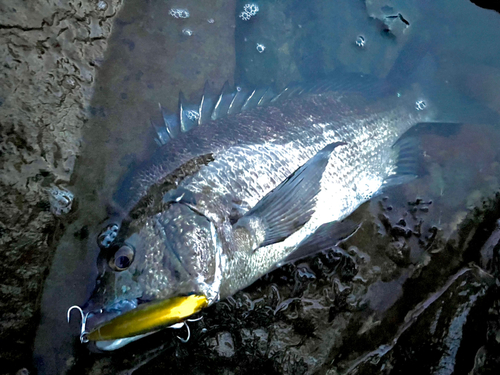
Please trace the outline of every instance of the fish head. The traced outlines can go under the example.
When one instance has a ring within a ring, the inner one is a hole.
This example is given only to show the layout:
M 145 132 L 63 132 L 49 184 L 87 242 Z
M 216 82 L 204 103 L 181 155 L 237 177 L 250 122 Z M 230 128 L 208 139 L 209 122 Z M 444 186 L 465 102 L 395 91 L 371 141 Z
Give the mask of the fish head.
M 220 265 L 221 247 L 214 223 L 196 209 L 194 205 L 178 202 L 167 203 L 161 212 L 123 223 L 115 240 L 108 248 L 102 249 L 98 262 L 99 273 L 94 291 L 86 305 L 83 307 L 85 340 L 96 341 L 112 341 L 138 337 L 178 323 L 207 306 L 215 302 L 218 298 L 221 278 Z

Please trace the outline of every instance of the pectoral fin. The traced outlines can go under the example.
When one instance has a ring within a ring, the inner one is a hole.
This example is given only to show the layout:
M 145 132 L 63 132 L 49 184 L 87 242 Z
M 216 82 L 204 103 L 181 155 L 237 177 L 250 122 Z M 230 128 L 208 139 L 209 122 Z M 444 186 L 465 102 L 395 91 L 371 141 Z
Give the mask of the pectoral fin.
M 302 227 L 312 216 L 316 203 L 316 199 L 321 187 L 321 180 L 329 159 L 331 152 L 337 147 L 346 143 L 336 142 L 326 146 L 273 190 L 263 198 L 246 214 L 233 225 L 235 229 L 243 227 L 253 238 L 254 249 L 282 241 Z

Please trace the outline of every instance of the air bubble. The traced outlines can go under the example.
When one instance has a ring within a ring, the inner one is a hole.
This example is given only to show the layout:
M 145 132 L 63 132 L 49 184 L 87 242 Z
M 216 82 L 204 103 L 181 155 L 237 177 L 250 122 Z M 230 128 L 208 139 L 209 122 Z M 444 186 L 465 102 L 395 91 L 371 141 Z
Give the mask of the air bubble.
M 70 212 L 74 196 L 70 191 L 64 188 L 60 188 L 56 186 L 52 186 L 52 187 L 48 189 L 49 199 L 51 211 L 53 214 L 59 216 L 66 213 Z
M 180 19 L 178 18 L 184 19 L 189 18 L 190 14 L 188 10 L 186 9 L 171 8 L 169 12 L 169 15 L 175 18 Z
M 362 48 L 364 47 L 366 42 L 364 37 L 360 35 L 356 40 L 355 44 L 359 47 Z
M 239 16 L 243 21 L 247 21 L 258 13 L 259 9 L 258 5 L 249 3 L 244 5 L 243 11 Z
M 251 15 L 245 12 L 243 12 L 238 16 L 244 21 L 248 21 L 251 17 Z
M 252 15 L 252 16 L 256 15 L 259 10 L 259 9 L 258 5 L 254 4 L 245 4 L 244 7 L 244 11 Z
M 98 9 L 103 11 L 107 9 L 108 5 L 106 2 L 101 0 L 97 3 L 97 7 Z
M 198 112 L 193 110 L 189 110 L 186 112 L 186 116 L 187 116 L 189 120 L 193 121 L 197 121 L 198 120 L 200 116 Z
M 256 48 L 259 53 L 263 53 L 264 52 L 266 48 L 263 44 L 257 43 Z
M 114 241 L 115 240 L 118 233 L 119 227 L 117 224 L 111 224 L 104 228 L 103 230 L 98 237 L 97 241 L 99 246 L 104 248 L 108 248 Z
M 418 110 L 422 110 L 426 108 L 426 103 L 423 101 L 421 100 L 416 102 L 416 109 Z
M 193 35 L 193 31 L 192 30 L 188 28 L 184 28 L 182 31 L 182 34 L 186 36 L 191 36 Z
M 212 18 L 210 18 L 206 21 L 210 24 L 212 24 L 216 21 Z

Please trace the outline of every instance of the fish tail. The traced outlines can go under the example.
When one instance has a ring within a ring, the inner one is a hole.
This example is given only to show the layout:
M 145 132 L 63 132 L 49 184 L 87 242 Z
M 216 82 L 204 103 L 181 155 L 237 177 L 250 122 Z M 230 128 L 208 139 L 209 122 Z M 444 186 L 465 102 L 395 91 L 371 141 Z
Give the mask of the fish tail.
M 435 50 L 432 35 L 425 32 L 425 25 L 413 25 L 413 33 L 396 60 L 392 68 L 386 77 L 388 84 L 395 90 L 413 85 L 417 85 L 422 94 L 435 109 L 433 121 L 441 122 L 495 124 L 500 123 L 500 114 L 488 107 L 486 103 L 482 103 L 461 88 L 449 82 L 447 78 L 447 70 L 455 68 L 449 65 L 455 63 L 448 60 L 439 59 L 440 54 Z

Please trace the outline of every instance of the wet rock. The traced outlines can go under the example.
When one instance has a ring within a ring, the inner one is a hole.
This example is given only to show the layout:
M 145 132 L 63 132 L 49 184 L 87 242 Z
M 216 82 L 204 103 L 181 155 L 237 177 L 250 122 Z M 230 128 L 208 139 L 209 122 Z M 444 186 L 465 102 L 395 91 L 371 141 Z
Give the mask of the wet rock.
M 207 339 L 206 343 L 210 348 L 212 350 L 216 352 L 219 356 L 226 357 L 231 357 L 235 354 L 234 343 L 231 334 L 228 332 L 219 332 L 215 338 Z
M 52 187 L 48 189 L 49 199 L 51 210 L 54 215 L 58 216 L 69 213 L 71 209 L 74 197 L 74 195 L 68 190 L 64 188 L 60 188 L 56 186 L 52 186 Z
M 498 12 L 500 12 L 500 7 L 499 5 L 495 3 L 491 3 L 487 1 L 481 0 L 471 0 L 471 2 L 482 8 L 495 10 Z
M 121 5 L 121 1 L 109 0 L 107 10 L 98 10 L 95 2 L 56 1 L 30 2 L 7 0 L 0 3 L 0 54 L 3 58 L 0 73 L 0 121 L 2 125 L 0 129 L 0 203 L 2 207 L 0 214 L 0 244 L 3 256 L 0 295 L 3 316 L 0 331 L 1 342 L 10 343 L 2 347 L 2 372 L 14 373 L 18 367 L 29 365 L 39 307 L 39 295 L 53 255 L 52 245 L 61 235 L 61 223 L 51 212 L 57 215 L 70 210 L 72 198 L 64 191 L 47 196 L 47 190 L 53 183 L 65 185 L 70 182 L 76 159 L 80 152 L 83 127 L 88 118 L 83 109 L 90 103 L 97 61 L 102 59 L 112 27 L 112 20 Z
M 396 241 L 390 243 L 387 249 L 387 254 L 390 259 L 399 266 L 409 265 L 409 260 L 410 250 L 408 244 L 404 240 L 400 240 Z
M 420 9 L 412 2 L 401 2 L 396 5 L 389 1 L 366 1 L 366 6 L 353 6 L 349 3 L 340 2 L 334 7 L 327 1 L 320 0 L 311 2 L 304 6 L 303 2 L 297 1 L 259 3 L 259 13 L 247 21 L 237 19 L 237 81 L 250 86 L 261 86 L 276 85 L 279 89 L 293 81 L 310 81 L 330 77 L 335 70 L 356 71 L 381 76 L 387 74 L 398 55 L 414 31 L 411 25 L 420 19 Z M 265 53 L 259 53 L 255 47 L 258 43 L 265 46 Z M 238 1 L 237 9 L 243 9 L 245 1 Z
M 480 258 L 479 263 L 482 268 L 486 271 L 490 272 L 498 276 L 500 269 L 499 270 L 500 263 L 498 259 L 500 255 L 500 219 L 497 221 L 493 231 L 488 239 L 481 249 L 480 254 Z
M 462 269 L 450 279 L 444 287 L 410 312 L 392 340 L 386 344 L 352 362 L 350 366 L 342 368 L 343 373 L 373 374 L 382 371 L 387 368 L 396 373 L 413 372 L 447 374 L 455 373 L 459 369 L 465 373 L 471 370 L 474 359 L 474 355 L 484 341 L 486 334 L 486 327 L 483 315 L 484 309 L 490 302 L 494 292 L 494 280 L 488 275 L 478 269 Z
M 268 342 L 269 340 L 269 333 L 264 329 L 258 328 L 254 330 L 244 329 L 241 330 L 241 334 L 242 344 L 248 346 L 254 347 L 261 356 L 265 356 L 268 350 L 269 346 Z

